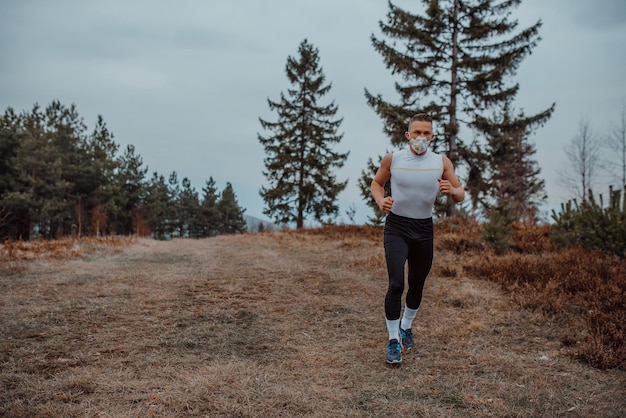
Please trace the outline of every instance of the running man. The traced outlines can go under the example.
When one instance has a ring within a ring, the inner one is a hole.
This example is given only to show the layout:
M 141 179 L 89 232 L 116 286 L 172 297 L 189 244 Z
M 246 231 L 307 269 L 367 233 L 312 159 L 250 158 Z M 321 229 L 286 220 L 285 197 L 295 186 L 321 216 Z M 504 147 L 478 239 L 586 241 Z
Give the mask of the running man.
M 401 348 L 411 349 L 415 344 L 411 326 L 420 306 L 424 284 L 432 265 L 434 250 L 434 234 L 432 214 L 434 203 L 438 193 L 446 194 L 456 203 L 463 201 L 465 192 L 454 172 L 454 166 L 448 157 L 429 150 L 429 146 L 434 137 L 432 119 L 428 114 L 420 113 L 411 117 L 405 136 L 409 142 L 408 147 L 403 150 L 385 155 L 371 185 L 371 194 L 381 210 L 387 214 L 384 230 L 384 246 L 389 282 L 384 305 L 389 340 L 387 348 L 387 363 L 393 364 L 402 362 Z M 403 314 L 401 318 L 402 302 L 405 280 L 405 264 L 408 260 L 408 287 Z M 384 197 L 384 188 L 387 181 L 391 182 L 392 196 Z

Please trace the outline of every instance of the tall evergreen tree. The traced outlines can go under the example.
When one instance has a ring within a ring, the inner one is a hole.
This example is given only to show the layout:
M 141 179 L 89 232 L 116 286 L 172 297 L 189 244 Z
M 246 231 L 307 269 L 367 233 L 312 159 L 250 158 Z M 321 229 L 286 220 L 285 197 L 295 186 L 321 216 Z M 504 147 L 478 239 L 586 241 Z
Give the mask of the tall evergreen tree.
M 218 235 L 220 232 L 220 226 L 222 222 L 222 217 L 217 206 L 218 201 L 220 197 L 213 177 L 210 177 L 203 189 L 203 195 L 200 209 L 203 226 L 202 236 L 207 237 Z
M 148 184 L 145 199 L 143 203 L 144 213 L 144 218 L 145 222 L 151 230 L 152 234 L 155 239 L 167 239 L 170 235 L 170 231 L 168 223 L 169 206 L 173 203 L 169 199 L 169 191 L 168 184 L 165 180 L 164 176 L 154 172 Z
M 539 178 L 540 169 L 533 158 L 536 152 L 534 145 L 530 142 L 529 137 L 534 127 L 543 121 L 541 117 L 526 118 L 522 112 L 512 117 L 510 108 L 506 105 L 500 116 L 495 116 L 490 120 L 477 118 L 476 127 L 486 138 L 485 152 L 486 157 L 477 168 L 475 165 L 468 175 L 471 196 L 475 206 L 480 202 L 485 215 L 489 215 L 494 207 L 501 213 L 505 213 L 512 222 L 525 220 L 536 223 L 540 204 L 547 198 L 544 180 Z
M 129 235 L 135 233 L 140 233 L 137 229 L 141 226 L 136 223 L 140 221 L 142 212 L 142 203 L 146 190 L 146 174 L 149 167 L 143 167 L 143 160 L 141 156 L 135 154 L 135 149 L 133 145 L 128 145 L 126 149 L 122 155 L 118 157 L 117 164 L 117 169 L 115 177 L 116 188 L 120 192 L 115 196 L 117 212 L 115 218 L 116 228 L 117 234 Z
M 82 180 L 90 176 L 85 174 L 86 162 L 89 158 L 85 154 L 85 133 L 87 129 L 74 104 L 67 107 L 55 100 L 45 108 L 45 122 L 44 139 L 48 147 L 49 157 L 54 163 L 54 167 L 61 179 L 63 187 L 55 187 L 55 192 L 51 199 L 44 202 L 47 207 L 47 225 L 43 230 L 48 232 L 51 238 L 56 238 L 61 235 L 70 235 L 72 225 L 76 223 L 76 217 L 74 213 L 80 197 L 80 188 Z
M 419 110 L 427 112 L 442 123 L 436 125 L 435 149 L 439 146 L 438 139 L 444 139 L 448 154 L 453 162 L 464 161 L 470 171 L 478 172 L 485 156 L 478 143 L 471 143 L 461 130 L 461 121 L 465 121 L 465 128 L 475 129 L 478 122 L 483 122 L 491 112 L 498 112 L 508 103 L 512 103 L 518 91 L 518 84 L 510 81 L 522 61 L 538 43 L 541 20 L 526 29 L 517 30 L 518 20 L 509 20 L 511 10 L 520 4 L 522 0 L 422 0 L 426 14 L 412 13 L 390 3 L 386 23 L 380 22 L 381 32 L 387 39 L 371 37 L 373 46 L 382 56 L 386 66 L 401 77 L 404 84 L 396 83 L 396 90 L 400 97 L 400 103 L 394 104 L 365 90 L 367 102 L 383 120 L 385 133 L 390 137 L 392 144 L 399 145 L 405 142 L 406 123 L 412 114 Z M 544 121 L 551 115 L 554 105 L 537 115 L 538 120 Z M 475 185 L 468 184 L 469 189 L 482 187 L 488 183 L 477 177 Z
M 327 222 L 338 213 L 337 196 L 347 186 L 347 180 L 339 183 L 333 173 L 333 169 L 342 167 L 349 153 L 334 152 L 332 146 L 340 142 L 343 135 L 336 132 L 344 119 L 333 119 L 339 108 L 332 102 L 326 106 L 318 104 L 318 100 L 327 94 L 331 88 L 331 84 L 325 84 L 325 77 L 319 63 L 319 51 L 305 39 L 299 46 L 297 58 L 288 57 L 285 70 L 289 81 L 293 87 L 288 90 L 288 98 L 281 92 L 280 101 L 267 100 L 270 110 L 277 112 L 278 118 L 275 123 L 259 119 L 263 128 L 273 134 L 266 137 L 258 135 L 258 139 L 263 146 L 267 155 L 264 161 L 266 169 L 263 173 L 269 182 L 269 186 L 261 188 L 260 193 L 267 207 L 262 211 L 279 223 L 288 223 L 295 222 L 297 228 L 303 228 L 306 215 L 312 215 L 315 221 Z
M 180 203 L 180 196 L 181 190 L 177 172 L 173 171 L 169 176 L 168 185 L 168 200 L 170 203 L 167 208 L 166 225 L 167 223 L 167 234 L 173 236 L 184 236 L 184 222 L 182 218 Z
M 223 234 L 233 234 L 246 232 L 247 226 L 243 216 L 245 210 L 239 206 L 236 196 L 231 184 L 228 182 L 225 188 L 222 192 L 219 200 L 217 203 L 217 208 L 219 211 L 221 220 L 220 227 L 220 232 Z
M 186 176 L 182 181 L 182 187 L 179 194 L 178 205 L 180 209 L 179 212 L 181 220 L 182 229 L 181 234 L 183 237 L 198 238 L 202 236 L 202 227 L 200 215 L 200 205 L 198 193 L 192 185 L 189 179 Z
M 23 133 L 23 118 L 14 112 L 13 108 L 8 108 L 0 119 L 0 242 L 7 238 L 18 239 L 22 237 L 28 238 L 29 225 L 27 221 L 29 216 L 28 202 L 23 202 L 15 192 L 15 182 L 19 174 L 15 166 L 15 158 L 21 145 Z
M 84 180 L 87 184 L 87 195 L 83 203 L 87 205 L 86 207 L 90 225 L 90 235 L 98 236 L 103 232 L 113 232 L 107 226 L 109 219 L 114 218 L 118 212 L 115 197 L 120 191 L 119 186 L 115 181 L 115 174 L 119 163 L 116 157 L 119 146 L 113 140 L 114 136 L 109 130 L 101 115 L 99 115 L 92 135 L 87 138 L 84 146 L 87 159 L 81 165 L 81 171 L 84 175 Z

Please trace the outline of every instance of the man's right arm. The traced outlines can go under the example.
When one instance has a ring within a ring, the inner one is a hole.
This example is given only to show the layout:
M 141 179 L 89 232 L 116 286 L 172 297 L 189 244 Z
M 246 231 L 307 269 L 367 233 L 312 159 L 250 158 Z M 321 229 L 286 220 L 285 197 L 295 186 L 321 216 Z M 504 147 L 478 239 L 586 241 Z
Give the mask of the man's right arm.
M 392 154 L 388 154 L 383 157 L 380 167 L 371 183 L 371 194 L 381 210 L 385 213 L 389 212 L 393 203 L 393 200 L 391 196 L 384 197 L 384 187 L 391 176 L 391 170 L 390 172 L 392 158 Z

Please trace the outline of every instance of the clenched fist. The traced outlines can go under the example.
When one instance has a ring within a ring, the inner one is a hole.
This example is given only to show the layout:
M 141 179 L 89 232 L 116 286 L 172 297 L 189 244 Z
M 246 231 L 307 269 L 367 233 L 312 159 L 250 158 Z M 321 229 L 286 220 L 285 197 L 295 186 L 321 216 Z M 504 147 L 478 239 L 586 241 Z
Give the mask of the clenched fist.
M 384 198 L 381 203 L 378 204 L 380 209 L 385 213 L 389 213 L 393 204 L 393 199 L 391 196 L 387 196 L 389 197 Z

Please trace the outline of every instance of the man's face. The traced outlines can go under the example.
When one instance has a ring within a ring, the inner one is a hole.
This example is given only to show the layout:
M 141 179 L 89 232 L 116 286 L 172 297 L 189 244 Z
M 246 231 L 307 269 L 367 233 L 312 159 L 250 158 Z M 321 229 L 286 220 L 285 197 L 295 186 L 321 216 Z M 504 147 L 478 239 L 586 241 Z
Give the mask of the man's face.
M 432 130 L 432 123 L 427 121 L 421 121 L 417 120 L 412 122 L 410 127 L 410 131 L 405 133 L 406 138 L 409 140 L 414 139 L 418 137 L 424 137 L 430 142 L 434 137 Z

